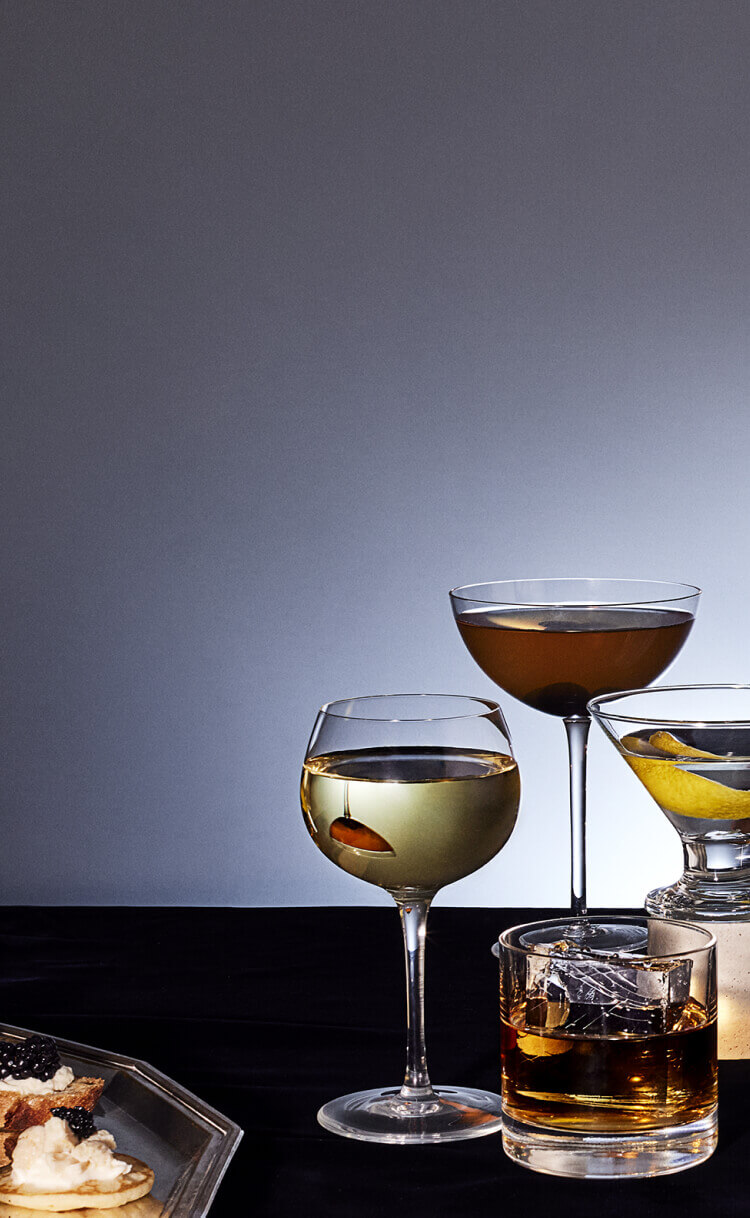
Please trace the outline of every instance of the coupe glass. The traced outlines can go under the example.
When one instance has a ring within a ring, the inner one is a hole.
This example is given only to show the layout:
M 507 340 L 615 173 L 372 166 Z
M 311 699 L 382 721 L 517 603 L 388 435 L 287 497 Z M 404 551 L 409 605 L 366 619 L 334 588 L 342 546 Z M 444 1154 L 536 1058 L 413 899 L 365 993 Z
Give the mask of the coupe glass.
M 438 889 L 482 867 L 504 846 L 515 824 L 520 796 L 520 781 L 507 727 L 499 707 L 493 702 L 463 696 L 406 694 L 364 697 L 329 703 L 319 711 L 306 754 L 301 783 L 301 801 L 305 822 L 315 844 L 332 862 L 351 874 L 388 891 L 398 906 L 403 931 L 407 987 L 407 1063 L 403 1085 L 351 1094 L 326 1103 L 317 1114 L 321 1125 L 336 1133 L 373 1142 L 418 1143 L 466 1139 L 494 1132 L 502 1125 L 500 1096 L 480 1090 L 431 1084 L 427 1070 L 424 1028 L 424 950 L 428 908 Z
M 746 921 L 750 913 L 750 685 L 655 686 L 592 700 L 589 710 L 681 837 L 685 868 L 678 882 L 647 894 L 646 909 L 668 917 L 725 921 Z
M 692 628 L 700 594 L 699 588 L 679 583 L 605 579 L 567 578 L 491 582 L 462 586 L 449 593 L 457 626 L 471 655 L 487 675 L 505 691 L 531 707 L 562 718 L 566 728 L 570 765 L 571 867 L 571 906 L 576 917 L 586 914 L 585 808 L 587 739 L 591 721 L 586 703 L 598 694 L 649 684 L 674 660 Z

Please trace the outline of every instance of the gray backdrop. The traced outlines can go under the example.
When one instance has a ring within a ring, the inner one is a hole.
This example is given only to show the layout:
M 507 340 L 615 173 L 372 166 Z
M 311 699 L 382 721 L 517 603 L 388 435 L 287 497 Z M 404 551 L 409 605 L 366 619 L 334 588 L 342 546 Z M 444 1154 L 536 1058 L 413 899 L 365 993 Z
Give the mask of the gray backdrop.
M 686 579 L 706 589 L 696 629 L 671 673 L 676 680 L 750 680 L 747 640 L 748 413 L 750 4 L 730 0 L 5 0 L 2 12 L 5 274 L 3 477 L 3 900 L 8 902 L 309 904 L 387 901 L 380 893 L 335 870 L 308 841 L 298 810 L 298 772 L 317 705 L 333 697 L 399 690 L 493 693 L 463 648 L 448 611 L 449 586 L 489 578 L 579 574 Z M 525 782 L 522 815 L 511 843 L 494 863 L 441 896 L 446 904 L 543 904 L 566 899 L 566 765 L 562 725 L 504 698 Z M 648 885 L 673 879 L 681 857 L 676 837 L 596 728 L 591 741 L 591 899 L 638 903 Z

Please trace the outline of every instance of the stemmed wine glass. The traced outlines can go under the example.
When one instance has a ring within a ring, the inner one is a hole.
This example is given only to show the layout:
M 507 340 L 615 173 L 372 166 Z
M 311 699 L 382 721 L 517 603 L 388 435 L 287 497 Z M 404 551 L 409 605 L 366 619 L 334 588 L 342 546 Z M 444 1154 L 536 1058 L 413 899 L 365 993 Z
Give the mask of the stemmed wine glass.
M 571 838 L 571 906 L 576 917 L 586 915 L 586 858 L 585 853 L 586 747 L 591 720 L 586 703 L 596 695 L 648 685 L 665 670 L 681 649 L 692 627 L 701 590 L 691 585 L 653 581 L 575 578 L 486 582 L 458 587 L 449 592 L 458 629 L 472 657 L 489 677 L 511 695 L 530 706 L 563 719 L 569 745 Z
M 463 1139 L 495 1132 L 501 1125 L 501 1097 L 478 1089 L 432 1085 L 427 1071 L 424 1026 L 424 953 L 427 913 L 438 889 L 479 869 L 503 847 L 515 825 L 520 795 L 520 780 L 504 718 L 497 704 L 477 698 L 448 695 L 405 694 L 362 697 L 328 703 L 319 711 L 306 753 L 301 783 L 301 802 L 305 822 L 315 844 L 329 859 L 350 874 L 388 890 L 398 906 L 403 931 L 407 980 L 407 1063 L 403 1085 L 351 1094 L 326 1103 L 317 1114 L 321 1125 L 334 1132 L 358 1139 L 394 1143 L 419 1143 Z

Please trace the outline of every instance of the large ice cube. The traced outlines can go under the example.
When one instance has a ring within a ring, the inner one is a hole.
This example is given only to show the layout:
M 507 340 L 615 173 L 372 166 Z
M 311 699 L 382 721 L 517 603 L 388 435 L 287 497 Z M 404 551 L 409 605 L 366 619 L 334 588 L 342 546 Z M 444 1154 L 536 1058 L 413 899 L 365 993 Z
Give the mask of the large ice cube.
M 526 1025 L 568 1033 L 603 1035 L 626 1033 L 637 1035 L 652 1035 L 671 1031 L 689 997 L 692 962 L 691 958 L 651 961 L 631 957 L 619 963 L 613 957 L 601 958 L 566 947 L 558 953 L 552 947 L 550 956 L 527 956 Z

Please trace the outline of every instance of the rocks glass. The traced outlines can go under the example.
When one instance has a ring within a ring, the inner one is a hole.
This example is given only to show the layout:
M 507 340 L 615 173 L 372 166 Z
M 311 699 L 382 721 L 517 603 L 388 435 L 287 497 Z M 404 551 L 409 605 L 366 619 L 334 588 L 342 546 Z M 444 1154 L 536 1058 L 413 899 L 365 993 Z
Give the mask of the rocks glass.
M 575 919 L 557 919 L 514 927 L 500 936 L 503 1142 L 507 1154 L 518 1163 L 541 1172 L 574 1177 L 654 1176 L 676 1172 L 700 1163 L 712 1154 L 717 1141 L 716 941 L 706 929 L 685 923 L 643 917 L 606 917 L 610 943 L 606 951 L 588 948 L 576 938 Z M 620 925 L 623 950 L 612 944 L 612 930 Z

